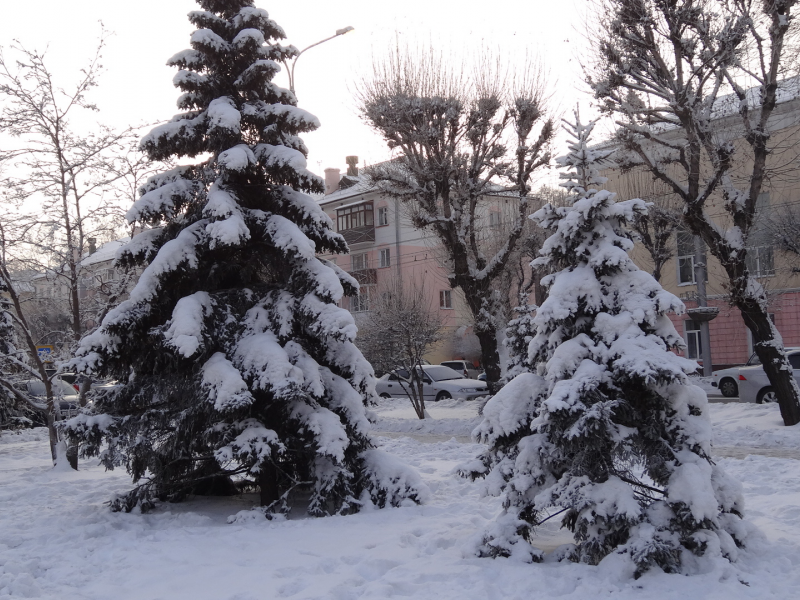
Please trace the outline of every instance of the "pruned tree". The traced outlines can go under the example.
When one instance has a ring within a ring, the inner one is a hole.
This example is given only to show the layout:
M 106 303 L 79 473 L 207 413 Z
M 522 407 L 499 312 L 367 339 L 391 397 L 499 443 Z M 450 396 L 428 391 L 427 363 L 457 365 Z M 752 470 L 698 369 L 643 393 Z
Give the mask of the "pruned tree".
M 112 503 L 115 510 L 151 509 L 156 499 L 180 500 L 190 493 L 208 493 L 217 483 L 230 492 L 234 476 L 243 485 L 258 486 L 264 514 L 289 511 L 294 498 L 301 492 L 311 515 L 342 514 L 359 511 L 366 501 L 380 507 L 420 499 L 423 487 L 415 473 L 387 458 L 371 444 L 365 406 L 375 396 L 373 371 L 353 343 L 357 331 L 351 315 L 335 303 L 357 291 L 357 282 L 342 270 L 317 258 L 315 252 L 346 253 L 345 239 L 331 230 L 331 221 L 308 193 L 321 193 L 324 183 L 306 168 L 306 148 L 300 136 L 319 127 L 317 118 L 296 106 L 295 94 L 272 83 L 280 61 L 295 55 L 296 48 L 280 44 L 285 32 L 250 0 L 198 0 L 201 9 L 188 14 L 196 29 L 191 36 L 191 47 L 168 60 L 179 71 L 173 81 L 182 93 L 178 102 L 182 112 L 144 137 L 141 146 L 153 161 L 173 157 L 195 157 L 195 163 L 167 170 L 151 178 L 127 214 L 128 222 L 148 225 L 124 249 L 120 263 L 145 268 L 129 298 L 107 314 L 98 330 L 82 339 L 75 365 L 82 370 L 120 380 L 120 387 L 95 400 L 92 411 L 71 419 L 66 426 L 72 436 L 85 442 L 84 454 L 100 457 L 108 468 L 124 466 L 138 486 Z
M 594 122 L 583 126 L 576 112 L 576 122 L 566 124 L 572 139 L 568 155 L 561 160 L 573 202 L 569 207 L 546 206 L 533 215 L 537 223 L 551 233 L 537 262 L 551 266 L 554 273 L 543 281 L 550 293 L 535 315 L 527 363 L 535 368 L 517 376 L 484 406 L 484 420 L 474 434 L 489 447 L 468 472 L 474 477 L 486 477 L 488 492 L 503 497 L 504 511 L 480 542 L 476 551 L 483 556 L 514 556 L 532 561 L 542 561 L 542 552 L 531 545 L 538 526 L 561 514 L 562 524 L 574 533 L 575 545 L 562 550 L 561 557 L 594 565 L 613 552 L 629 564 L 636 578 L 654 566 L 669 572 L 692 572 L 699 556 L 712 561 L 722 557 L 735 561 L 748 529 L 742 525 L 743 498 L 741 486 L 711 460 L 711 433 L 706 392 L 692 384 L 688 374 L 695 369 L 694 363 L 671 352 L 684 344 L 666 313 L 683 311 L 682 302 L 636 266 L 627 253 L 634 247 L 626 226 L 636 214 L 648 210 L 640 199 L 616 202 L 614 193 L 599 188 L 606 182 L 597 172 L 599 153 L 588 145 Z
M 431 306 L 429 297 L 421 284 L 413 281 L 404 284 L 397 279 L 393 279 L 380 287 L 366 318 L 360 322 L 357 344 L 378 373 L 392 372 L 398 379 L 398 383 L 407 394 L 419 419 L 424 419 L 426 414 L 423 391 L 423 375 L 421 367 L 425 363 L 424 357 L 442 338 L 443 323 L 438 311 Z
M 531 68 L 522 79 L 510 82 L 499 75 L 499 66 L 485 64 L 470 78 L 459 67 L 448 65 L 430 49 L 418 53 L 398 48 L 382 63 L 376 64 L 371 79 L 362 81 L 357 96 L 363 120 L 383 136 L 397 158 L 368 170 L 369 177 L 384 193 L 399 198 L 410 207 L 414 226 L 432 231 L 446 255 L 450 286 L 461 290 L 473 317 L 475 333 L 480 341 L 482 360 L 490 386 L 499 380 L 501 372 L 496 341 L 502 310 L 495 289 L 521 237 L 528 213 L 532 175 L 550 163 L 550 144 L 554 135 L 553 119 L 548 116 L 546 84 L 541 69 Z M 492 194 L 512 193 L 516 208 L 504 244 L 489 254 L 481 243 L 480 207 Z
M 759 0 L 596 0 L 596 26 L 591 33 L 593 61 L 588 70 L 588 80 L 603 110 L 614 116 L 617 127 L 616 141 L 624 152 L 620 163 L 623 169 L 644 168 L 683 201 L 685 225 L 694 235 L 699 236 L 726 272 L 731 303 L 738 308 L 753 337 L 755 348 L 778 398 L 785 425 L 800 423 L 800 389 L 793 379 L 781 338 L 768 316 L 767 298 L 762 286 L 747 268 L 747 243 L 753 227 L 757 203 L 770 172 L 774 146 L 773 116 L 784 89 L 782 80 L 792 59 L 791 41 L 797 36 L 796 0 L 763 1 Z M 723 217 L 711 217 L 709 207 L 716 197 L 722 201 Z M 788 89 L 797 84 L 787 80 Z

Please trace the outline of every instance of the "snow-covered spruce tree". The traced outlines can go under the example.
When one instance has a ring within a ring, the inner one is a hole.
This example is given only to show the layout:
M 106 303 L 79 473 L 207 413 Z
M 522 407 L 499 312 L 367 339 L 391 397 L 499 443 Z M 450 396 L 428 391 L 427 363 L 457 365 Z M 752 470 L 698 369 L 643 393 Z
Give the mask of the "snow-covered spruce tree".
M 549 204 L 532 216 L 543 227 L 553 232 L 534 264 L 554 269 L 543 281 L 550 293 L 537 312 L 529 359 L 537 372 L 520 374 L 485 405 L 484 420 L 474 434 L 490 446 L 471 474 L 486 477 L 489 493 L 504 497 L 505 512 L 481 540 L 479 554 L 494 556 L 515 555 L 538 561 L 543 555 L 529 544 L 537 525 L 563 512 L 563 524 L 574 532 L 576 544 L 561 551 L 560 556 L 594 565 L 613 552 L 628 558 L 631 572 L 637 576 L 654 565 L 670 572 L 691 572 L 698 557 L 722 555 L 734 561 L 745 536 L 741 487 L 710 460 L 711 433 L 705 393 L 686 377 L 695 364 L 669 351 L 683 344 L 666 313 L 683 311 L 682 303 L 632 262 L 627 253 L 633 246 L 623 226 L 647 207 L 640 199 L 614 203 L 614 193 L 596 189 L 606 181 L 596 173 L 595 162 L 603 156 L 587 145 L 594 123 L 582 126 L 576 112 L 576 124 L 566 127 L 574 138 L 563 164 L 573 205 L 556 209 Z
M 177 103 L 184 112 L 150 132 L 140 144 L 152 159 L 202 156 L 203 161 L 152 176 L 126 217 L 144 228 L 118 255 L 118 263 L 129 266 L 147 265 L 129 298 L 107 314 L 98 330 L 81 341 L 76 365 L 98 377 L 113 377 L 124 383 L 119 389 L 98 399 L 92 411 L 68 422 L 70 434 L 83 441 L 85 455 L 100 455 L 106 467 L 125 466 L 140 486 L 112 503 L 114 509 L 151 508 L 155 499 L 177 500 L 192 492 L 215 493 L 217 484 L 229 488 L 231 475 L 258 484 L 265 512 L 287 511 L 292 491 L 310 491 L 310 515 L 356 512 L 365 502 L 381 506 L 419 499 L 423 487 L 414 473 L 371 447 L 365 404 L 375 394 L 372 369 L 352 342 L 357 331 L 349 313 L 335 305 L 344 293 L 354 294 L 358 285 L 346 273 L 315 258 L 315 251 L 344 252 L 347 247 L 317 203 L 304 192 L 321 192 L 322 181 L 306 169 L 306 147 L 298 135 L 318 127 L 318 119 L 297 107 L 294 94 L 271 83 L 281 60 L 296 55 L 296 48 L 271 41 L 284 38 L 283 30 L 249 0 L 198 0 L 203 10 L 188 14 L 198 29 L 191 36 L 191 47 L 168 60 L 180 70 L 173 81 L 184 92 Z
M 533 371 L 533 367 L 529 361 L 528 349 L 535 333 L 534 312 L 537 307 L 528 302 L 527 294 L 521 293 L 518 305 L 513 310 L 517 316 L 508 323 L 505 329 L 505 338 L 503 342 L 507 350 L 507 357 L 506 374 L 504 379 L 507 383 L 521 373 Z

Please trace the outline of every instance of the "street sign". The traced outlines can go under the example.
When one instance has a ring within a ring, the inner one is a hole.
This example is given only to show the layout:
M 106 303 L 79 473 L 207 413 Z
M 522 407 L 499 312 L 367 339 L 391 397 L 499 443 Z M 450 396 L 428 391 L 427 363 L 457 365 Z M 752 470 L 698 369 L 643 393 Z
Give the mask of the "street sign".
M 55 352 L 54 345 L 36 345 L 37 352 L 39 359 L 45 362 L 51 362 Z

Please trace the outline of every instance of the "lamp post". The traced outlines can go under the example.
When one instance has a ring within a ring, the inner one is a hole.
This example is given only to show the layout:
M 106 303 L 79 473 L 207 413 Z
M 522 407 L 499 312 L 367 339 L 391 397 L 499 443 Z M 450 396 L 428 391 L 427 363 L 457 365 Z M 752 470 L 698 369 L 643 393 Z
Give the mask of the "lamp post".
M 312 48 L 330 40 L 354 30 L 353 26 L 348 26 L 336 30 L 335 34 L 308 46 L 299 52 L 292 62 L 291 66 L 289 68 L 288 72 L 290 89 L 293 94 L 295 93 L 295 84 L 294 71 L 296 63 L 299 58 L 303 53 Z

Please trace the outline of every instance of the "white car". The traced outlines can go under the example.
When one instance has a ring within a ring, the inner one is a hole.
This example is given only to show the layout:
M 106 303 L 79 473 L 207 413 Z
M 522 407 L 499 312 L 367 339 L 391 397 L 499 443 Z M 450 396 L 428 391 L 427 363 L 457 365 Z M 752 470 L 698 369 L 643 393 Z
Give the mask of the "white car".
M 766 403 L 776 401 L 776 395 L 761 364 L 752 366 L 740 368 L 738 378 L 739 396 L 740 402 L 745 402 Z M 787 348 L 787 356 L 792 367 L 795 380 L 800 384 L 800 348 Z
M 760 361 L 757 355 L 753 353 L 745 365 L 733 367 L 712 372 L 712 380 L 711 385 L 718 388 L 723 396 L 730 398 L 737 397 L 739 393 L 738 386 L 739 370 L 744 367 L 760 365 Z
M 423 396 L 425 401 L 437 401 L 450 398 L 463 398 L 469 400 L 485 395 L 489 392 L 486 382 L 465 378 L 455 370 L 439 365 L 423 365 L 421 368 L 423 372 Z M 402 369 L 398 369 L 381 377 L 376 384 L 376 391 L 382 398 L 401 397 L 408 397 L 406 391 L 408 384 L 404 382 L 401 383 L 401 378 L 408 378 L 408 372 Z

